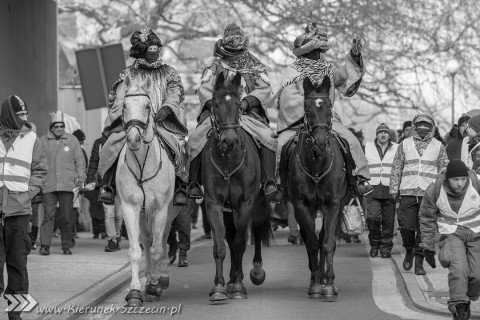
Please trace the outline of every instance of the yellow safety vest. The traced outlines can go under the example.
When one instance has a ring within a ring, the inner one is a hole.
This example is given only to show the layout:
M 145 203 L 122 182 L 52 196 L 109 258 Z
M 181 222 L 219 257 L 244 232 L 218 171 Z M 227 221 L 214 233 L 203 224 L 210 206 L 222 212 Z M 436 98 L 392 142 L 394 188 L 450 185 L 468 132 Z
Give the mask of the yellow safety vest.
M 393 165 L 393 161 L 399 144 L 393 143 L 392 145 L 386 152 L 383 158 L 381 160 L 375 142 L 367 142 L 365 149 L 365 154 L 368 161 L 368 166 L 371 178 L 372 179 L 368 182 L 372 185 L 379 185 L 380 183 L 385 186 L 390 186 L 390 177 Z

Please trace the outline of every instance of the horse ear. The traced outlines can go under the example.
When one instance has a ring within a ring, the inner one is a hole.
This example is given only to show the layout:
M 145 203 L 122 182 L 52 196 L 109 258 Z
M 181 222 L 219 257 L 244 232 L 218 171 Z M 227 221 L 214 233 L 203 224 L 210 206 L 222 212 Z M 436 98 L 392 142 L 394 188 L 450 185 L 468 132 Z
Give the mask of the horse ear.
M 151 77 L 147 77 L 144 82 L 143 81 L 142 87 L 147 93 L 150 92 L 152 85 L 153 85 L 153 81 L 152 81 Z
M 127 74 L 124 80 L 124 86 L 127 88 L 129 88 L 132 82 L 131 78 L 130 78 L 129 74 Z
M 309 77 L 306 77 L 303 82 L 304 96 L 305 97 L 307 97 L 311 92 L 315 90 L 314 86 L 311 81 Z
M 237 71 L 236 74 L 233 79 L 231 83 L 235 88 L 239 89 L 241 85 L 241 81 L 242 77 L 240 72 Z
M 224 87 L 225 77 L 223 72 L 221 72 L 217 77 L 214 88 L 214 91 L 217 91 L 223 88 Z

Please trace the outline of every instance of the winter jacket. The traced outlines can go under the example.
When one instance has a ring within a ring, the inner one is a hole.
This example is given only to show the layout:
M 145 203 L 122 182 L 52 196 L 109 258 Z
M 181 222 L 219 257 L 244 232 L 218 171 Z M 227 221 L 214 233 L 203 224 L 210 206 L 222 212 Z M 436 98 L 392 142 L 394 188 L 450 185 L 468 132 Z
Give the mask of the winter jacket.
M 96 139 L 93 145 L 89 163 L 87 174 L 87 178 L 86 182 L 89 183 L 94 182 L 98 185 L 100 181 L 98 173 L 98 166 L 100 158 L 100 153 L 101 149 L 107 140 L 107 136 L 103 135 L 102 134 L 102 138 Z
M 30 177 L 28 185 L 28 192 L 11 192 L 5 187 L 0 188 L 0 212 L 4 212 L 4 217 L 23 215 L 27 215 L 31 214 L 31 199 L 40 192 L 43 186 L 45 178 L 47 174 L 47 159 L 39 138 L 37 136 L 33 146 L 32 163 L 31 161 Z M 6 150 L 9 150 L 15 141 L 22 138 L 27 132 L 31 131 L 31 128 L 24 127 L 24 128 L 18 137 L 7 142 L 5 136 L 0 136 L 0 142 L 4 145 Z M 3 161 L 7 161 L 9 160 L 0 159 Z M 7 202 L 3 202 L 5 198 Z
M 84 182 L 86 179 L 86 168 L 84 156 L 82 152 L 80 144 L 77 138 L 71 134 L 65 132 L 58 140 L 50 131 L 46 135 L 42 136 L 41 141 L 47 156 L 48 166 L 49 170 L 46 179 L 43 191 L 44 193 L 60 191 L 72 192 L 79 182 Z

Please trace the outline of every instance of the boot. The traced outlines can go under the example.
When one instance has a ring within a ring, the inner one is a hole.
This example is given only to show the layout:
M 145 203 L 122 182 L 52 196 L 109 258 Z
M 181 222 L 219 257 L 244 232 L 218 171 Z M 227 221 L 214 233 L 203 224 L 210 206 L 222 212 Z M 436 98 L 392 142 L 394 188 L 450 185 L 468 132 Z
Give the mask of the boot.
M 470 301 L 467 303 L 459 303 L 455 305 L 450 305 L 449 308 L 453 315 L 453 319 L 456 320 L 465 320 L 470 319 L 471 312 L 470 311 Z
M 356 165 L 351 152 L 348 149 L 348 153 L 346 158 L 346 162 L 347 180 L 350 187 L 357 196 L 363 196 L 368 194 L 372 192 L 373 188 L 370 184 L 366 184 L 368 180 L 362 176 L 354 175 L 353 171 L 354 172 L 356 168 Z
M 11 312 L 13 311 L 9 312 L 8 313 L 8 320 L 22 320 L 22 318 L 20 316 L 21 312 L 17 311 Z
M 415 254 L 415 268 L 414 273 L 417 275 L 426 275 L 426 272 L 423 267 L 424 256 L 422 255 Z
M 188 188 L 188 197 L 194 199 L 199 199 L 203 198 L 203 194 L 200 185 L 201 185 L 200 180 L 198 177 L 200 172 L 202 155 L 201 153 L 191 161 L 190 166 L 190 170 L 189 174 L 190 180 Z
M 41 247 L 39 251 L 40 255 L 50 255 L 49 246 L 45 245 L 41 245 Z
M 187 204 L 187 197 L 186 184 L 177 176 L 175 179 L 175 188 L 176 190 L 174 194 L 173 203 L 174 206 L 186 206 Z
M 267 202 L 272 203 L 280 203 L 281 199 L 281 195 L 278 190 L 275 178 L 276 156 L 274 151 L 272 151 L 264 146 L 262 146 L 259 151 L 259 155 L 261 164 L 261 180 L 263 184 L 264 191 Z
M 188 267 L 187 254 L 187 250 L 185 249 L 180 249 L 179 256 L 178 268 L 179 267 Z
M 105 248 L 105 252 L 115 252 L 116 250 L 116 245 L 117 245 L 113 239 L 110 239 L 108 242 L 106 247 Z
M 98 239 L 99 237 L 100 232 L 99 225 L 99 221 L 96 219 L 92 219 L 92 225 L 93 239 Z
M 413 266 L 413 259 L 414 255 L 413 254 L 413 250 L 407 250 L 405 256 L 403 263 L 403 267 L 405 271 L 410 271 Z

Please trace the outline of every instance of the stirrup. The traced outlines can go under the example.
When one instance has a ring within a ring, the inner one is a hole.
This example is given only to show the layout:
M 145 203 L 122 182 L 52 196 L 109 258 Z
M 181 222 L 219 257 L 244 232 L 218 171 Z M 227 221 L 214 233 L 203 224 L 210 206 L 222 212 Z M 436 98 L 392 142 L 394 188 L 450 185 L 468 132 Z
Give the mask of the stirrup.
M 187 194 L 189 198 L 194 199 L 202 199 L 203 197 L 203 192 L 202 192 L 200 184 L 196 181 L 191 181 L 188 186 L 187 189 Z M 192 188 L 195 188 L 193 187 L 197 187 L 200 193 L 192 194 Z
M 106 185 L 100 188 L 100 190 L 98 200 L 99 201 L 103 203 L 108 205 L 112 205 L 114 204 L 115 196 L 115 191 L 113 187 L 109 185 Z
M 187 193 L 186 189 L 180 186 L 180 187 L 177 188 L 174 194 L 173 201 L 173 205 L 176 206 L 186 206 L 187 204 Z M 177 195 L 180 195 L 178 194 L 183 194 L 186 201 L 182 202 L 177 201 Z
M 272 179 L 270 179 L 266 181 L 263 187 L 265 195 L 266 201 L 270 203 L 279 203 L 281 202 L 282 194 L 279 189 L 277 183 Z M 266 188 L 269 183 L 272 183 L 275 190 L 273 190 L 267 193 L 266 190 Z
M 368 181 L 358 181 L 355 187 L 356 191 L 359 196 L 365 196 L 373 192 L 373 188 Z M 361 184 L 359 183 L 363 182 L 366 184 Z

